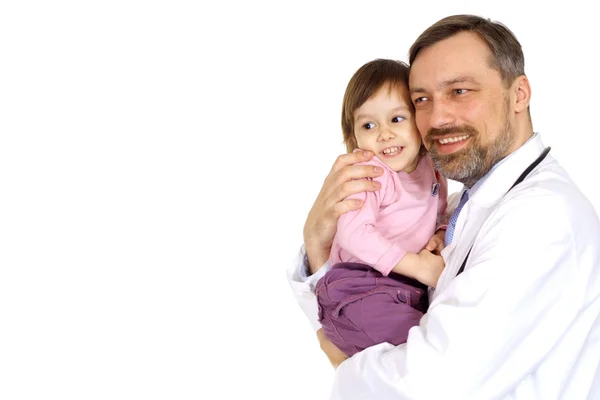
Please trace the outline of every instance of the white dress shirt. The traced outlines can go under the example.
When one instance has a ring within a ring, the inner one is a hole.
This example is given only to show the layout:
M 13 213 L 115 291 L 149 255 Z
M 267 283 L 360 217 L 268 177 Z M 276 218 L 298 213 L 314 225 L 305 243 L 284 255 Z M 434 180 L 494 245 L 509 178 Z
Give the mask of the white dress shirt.
M 370 347 L 343 362 L 336 371 L 331 398 L 347 400 L 388 399 L 483 400 L 492 399 L 545 400 L 569 400 L 600 399 L 600 222 L 594 209 L 557 162 L 549 154 L 524 181 L 506 194 L 519 175 L 545 150 L 541 138 L 536 135 L 502 162 L 469 191 L 469 198 L 458 218 L 452 243 L 441 252 L 447 264 L 435 290 L 430 293 L 430 307 L 417 326 L 411 329 L 407 343 L 397 346 L 385 343 Z M 287 275 L 299 303 L 314 327 L 318 329 L 314 285 L 327 268 L 305 280 L 303 258 L 300 254 Z M 463 274 L 456 275 L 472 245 L 472 249 Z M 455 193 L 448 204 L 458 200 Z

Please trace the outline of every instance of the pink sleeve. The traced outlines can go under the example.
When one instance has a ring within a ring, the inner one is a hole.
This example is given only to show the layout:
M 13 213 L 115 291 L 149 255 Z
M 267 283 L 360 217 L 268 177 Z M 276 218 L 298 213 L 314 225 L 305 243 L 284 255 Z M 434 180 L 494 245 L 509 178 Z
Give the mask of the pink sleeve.
M 375 223 L 381 204 L 392 189 L 390 172 L 384 168 L 384 174 L 375 179 L 381 183 L 381 188 L 374 192 L 365 192 L 349 197 L 363 200 L 364 204 L 361 209 L 343 214 L 338 220 L 337 239 L 340 246 L 362 262 L 374 268 L 387 276 L 407 252 L 398 245 L 388 240 L 381 233 L 375 229 Z
M 438 197 L 439 195 L 438 206 L 438 213 L 436 227 L 436 231 L 442 229 L 446 229 L 450 218 L 447 208 L 448 186 L 447 179 L 443 176 L 435 169 L 435 175 L 439 184 L 440 183 Z

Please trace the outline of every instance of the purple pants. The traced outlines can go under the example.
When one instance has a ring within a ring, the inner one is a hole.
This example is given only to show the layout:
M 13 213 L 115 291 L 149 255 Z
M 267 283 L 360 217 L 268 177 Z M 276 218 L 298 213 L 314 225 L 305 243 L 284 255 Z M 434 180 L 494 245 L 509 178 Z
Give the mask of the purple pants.
M 350 356 L 370 346 L 384 342 L 396 345 L 406 342 L 409 329 L 417 324 L 428 308 L 427 287 L 412 279 L 392 273 L 387 277 L 367 265 L 356 263 L 338 263 L 317 282 L 316 291 L 318 304 L 319 320 L 327 337 L 346 354 Z

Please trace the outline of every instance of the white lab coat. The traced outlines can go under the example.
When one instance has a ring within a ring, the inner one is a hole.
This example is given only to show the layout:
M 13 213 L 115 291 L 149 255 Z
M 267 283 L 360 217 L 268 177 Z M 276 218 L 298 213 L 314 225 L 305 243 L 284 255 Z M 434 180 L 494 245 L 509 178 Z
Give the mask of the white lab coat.
M 385 343 L 371 347 L 353 356 L 337 367 L 331 399 L 356 400 L 378 399 L 486 400 L 491 399 L 546 400 L 569 400 L 600 399 L 600 222 L 592 206 L 550 154 L 521 184 L 504 196 L 519 176 L 545 149 L 538 134 L 501 163 L 474 188 L 457 221 L 453 243 L 441 252 L 446 261 L 446 267 L 430 297 L 430 307 L 418 326 L 411 329 L 407 343 L 397 346 Z M 315 328 L 320 327 L 316 318 L 316 299 L 312 293 L 316 277 L 304 282 L 298 273 L 303 266 L 299 257 L 288 273 L 290 283 L 300 305 Z M 455 277 L 472 244 L 472 249 L 464 273 Z M 456 194 L 451 200 L 456 203 Z

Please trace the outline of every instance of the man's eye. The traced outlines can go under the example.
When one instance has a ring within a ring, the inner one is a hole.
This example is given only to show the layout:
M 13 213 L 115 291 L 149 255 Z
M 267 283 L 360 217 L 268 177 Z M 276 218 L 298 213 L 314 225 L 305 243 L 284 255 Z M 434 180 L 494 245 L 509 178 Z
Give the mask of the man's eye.
M 454 93 L 460 95 L 460 94 L 464 94 L 468 92 L 468 90 L 466 89 L 454 89 Z
M 403 121 L 404 119 L 405 121 L 405 118 L 401 116 L 397 116 L 393 118 L 392 117 L 392 122 L 394 123 L 398 123 Z
M 367 130 L 373 129 L 375 126 L 375 124 L 370 122 L 368 123 L 363 124 L 363 128 Z
M 427 100 L 427 98 L 425 97 L 418 97 L 420 98 L 415 98 L 413 101 L 413 102 L 415 105 L 423 102 Z

